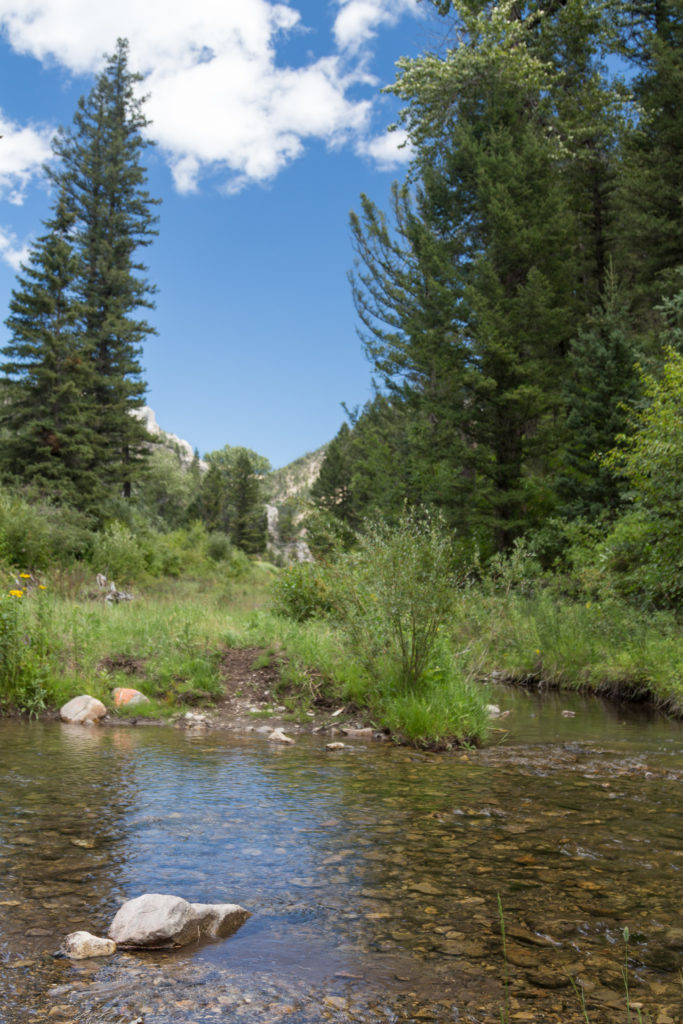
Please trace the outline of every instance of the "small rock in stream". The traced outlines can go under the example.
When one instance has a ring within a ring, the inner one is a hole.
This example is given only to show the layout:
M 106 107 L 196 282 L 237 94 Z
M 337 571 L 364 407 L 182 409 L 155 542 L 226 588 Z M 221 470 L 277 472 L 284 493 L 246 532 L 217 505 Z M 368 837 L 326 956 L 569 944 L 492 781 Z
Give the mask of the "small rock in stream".
M 276 742 L 286 744 L 293 744 L 295 743 L 294 739 L 286 735 L 281 728 L 276 728 L 269 734 L 268 739 L 272 742 Z
M 116 951 L 116 943 L 110 939 L 102 938 L 91 934 L 86 931 L 76 931 L 66 936 L 60 950 L 63 955 L 71 959 L 85 959 L 96 957 L 113 955 Z

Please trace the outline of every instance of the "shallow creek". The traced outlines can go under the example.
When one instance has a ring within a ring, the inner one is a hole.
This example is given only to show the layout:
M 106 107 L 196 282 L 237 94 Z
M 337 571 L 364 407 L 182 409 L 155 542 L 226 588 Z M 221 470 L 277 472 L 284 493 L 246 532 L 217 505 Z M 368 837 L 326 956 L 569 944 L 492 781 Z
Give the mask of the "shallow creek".
M 512 710 L 485 750 L 434 755 L 352 740 L 342 752 L 326 752 L 324 737 L 300 735 L 294 747 L 278 747 L 261 735 L 212 732 L 196 735 L 169 727 L 82 728 L 57 723 L 0 722 L 0 1023 L 203 1024 L 214 1022 L 364 1022 L 451 1021 L 626 1022 L 625 962 L 633 1020 L 677 1024 L 683 1020 L 681 962 L 683 725 L 584 699 L 497 691 L 491 699 Z M 103 935 L 120 902 L 147 891 L 175 893 L 195 902 L 240 902 L 254 914 L 229 940 L 170 953 L 129 954 L 74 963 L 52 957 L 65 933 L 82 928 Z M 505 911 L 506 955 L 501 935 L 497 895 Z

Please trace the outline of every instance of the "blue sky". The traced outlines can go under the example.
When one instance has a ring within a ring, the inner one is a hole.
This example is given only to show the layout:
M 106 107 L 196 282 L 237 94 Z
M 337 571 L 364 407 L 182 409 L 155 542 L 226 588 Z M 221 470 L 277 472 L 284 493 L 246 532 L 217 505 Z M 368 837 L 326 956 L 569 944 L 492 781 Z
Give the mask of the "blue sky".
M 158 287 L 157 308 L 150 318 L 160 334 L 147 340 L 143 359 L 150 403 L 161 427 L 190 441 L 202 454 L 227 444 L 251 447 L 281 466 L 333 437 L 344 417 L 340 404 L 361 405 L 370 395 L 370 367 L 362 353 L 347 276 L 353 257 L 347 217 L 363 191 L 384 205 L 392 179 L 404 176 L 407 154 L 386 131 L 398 105 L 378 90 L 393 78 L 396 58 L 417 53 L 433 44 L 436 27 L 425 4 L 412 0 L 197 0 L 190 4 L 169 4 L 163 0 L 120 0 L 110 5 L 90 0 L 0 0 L 0 322 L 5 319 L 18 263 L 51 208 L 42 168 L 55 127 L 70 123 L 79 96 L 89 91 L 104 52 L 111 52 L 119 35 L 130 39 L 132 68 L 146 73 L 147 110 L 158 145 L 148 156 L 150 190 L 162 200 L 159 238 L 146 253 L 150 278 Z M 1 326 L 0 345 L 9 336 Z

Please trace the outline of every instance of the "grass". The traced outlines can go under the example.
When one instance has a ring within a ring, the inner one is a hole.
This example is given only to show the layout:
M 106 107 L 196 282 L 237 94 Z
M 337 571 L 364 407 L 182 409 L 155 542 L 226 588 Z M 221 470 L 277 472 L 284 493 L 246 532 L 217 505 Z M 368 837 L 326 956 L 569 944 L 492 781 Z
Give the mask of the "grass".
M 351 707 L 367 723 L 390 732 L 396 738 L 424 748 L 447 748 L 455 743 L 481 743 L 487 735 L 486 692 L 474 680 L 498 670 L 510 678 L 546 685 L 650 699 L 673 714 L 683 714 L 683 650 L 678 623 L 668 615 L 645 616 L 617 603 L 572 602 L 550 595 L 497 594 L 480 586 L 459 591 L 447 622 L 440 629 L 428 667 L 413 686 L 400 676 L 395 660 L 377 661 L 371 674 L 344 633 L 328 617 L 298 622 L 272 612 L 269 587 L 271 574 L 256 566 L 250 577 L 237 581 L 220 577 L 151 581 L 130 602 L 108 606 L 84 579 L 63 574 L 38 586 L 29 581 L 22 596 L 0 596 L 0 713 L 38 714 L 58 707 L 76 694 L 87 692 L 111 706 L 115 686 L 135 686 L 154 701 L 144 713 L 165 716 L 188 707 L 211 704 L 221 692 L 220 659 L 225 647 L 264 648 L 252 668 L 281 664 L 276 700 L 302 721 L 311 708 Z
M 476 676 L 487 675 L 496 670 L 511 680 L 534 682 L 544 686 L 587 691 L 622 699 L 649 700 L 671 714 L 683 717 L 683 647 L 680 624 L 668 613 L 644 614 L 620 602 L 569 601 L 544 592 L 529 596 L 515 593 L 495 594 L 474 587 L 461 592 L 450 628 L 451 641 L 465 670 Z

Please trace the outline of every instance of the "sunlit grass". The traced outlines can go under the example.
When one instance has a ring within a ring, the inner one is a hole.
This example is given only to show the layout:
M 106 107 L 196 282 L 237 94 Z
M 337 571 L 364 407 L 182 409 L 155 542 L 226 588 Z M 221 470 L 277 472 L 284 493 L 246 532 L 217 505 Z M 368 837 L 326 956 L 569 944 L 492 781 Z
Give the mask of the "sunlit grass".
M 546 593 L 529 596 L 472 588 L 458 593 L 451 616 L 439 636 L 430 667 L 421 677 L 419 687 L 406 687 L 389 658 L 384 670 L 370 673 L 346 636 L 330 618 L 296 622 L 272 612 L 269 585 L 272 572 L 256 567 L 251 577 L 237 581 L 221 577 L 154 581 L 135 592 L 133 601 L 108 605 L 94 587 L 60 581 L 58 588 L 48 579 L 19 598 L 6 593 L 2 601 L 0 710 L 38 714 L 47 708 L 56 708 L 76 694 L 87 692 L 112 707 L 112 690 L 117 686 L 134 686 L 156 701 L 159 713 L 214 701 L 221 692 L 220 660 L 226 647 L 261 648 L 269 652 L 263 657 L 280 671 L 279 699 L 299 715 L 311 707 L 350 706 L 371 725 L 417 745 L 428 746 L 483 740 L 487 730 L 484 689 L 475 681 L 497 670 L 509 678 L 565 688 L 581 688 L 617 696 L 648 697 L 672 711 L 683 709 L 683 648 L 678 624 L 669 615 L 646 616 L 617 603 L 573 602 Z

